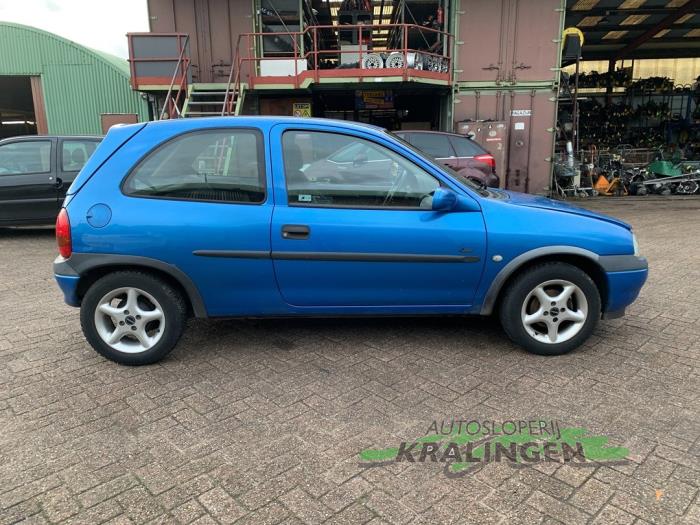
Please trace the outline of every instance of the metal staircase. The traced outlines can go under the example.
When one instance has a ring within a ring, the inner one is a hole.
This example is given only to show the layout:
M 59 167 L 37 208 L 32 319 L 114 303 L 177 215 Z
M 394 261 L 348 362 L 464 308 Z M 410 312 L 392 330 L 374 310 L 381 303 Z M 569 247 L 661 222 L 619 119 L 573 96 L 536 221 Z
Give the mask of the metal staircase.
M 226 89 L 216 85 L 204 85 L 194 84 L 189 87 L 187 96 L 182 109 L 182 116 L 188 118 L 198 117 L 221 116 L 226 94 Z
M 242 63 L 239 50 L 237 47 L 235 59 L 231 67 L 227 84 L 216 84 L 194 83 L 188 85 L 190 62 L 189 57 L 185 56 L 185 44 L 180 53 L 160 116 L 160 119 L 184 118 L 239 115 L 243 105 L 243 101 L 247 85 L 241 81 L 241 71 Z M 189 37 L 185 41 L 186 45 Z

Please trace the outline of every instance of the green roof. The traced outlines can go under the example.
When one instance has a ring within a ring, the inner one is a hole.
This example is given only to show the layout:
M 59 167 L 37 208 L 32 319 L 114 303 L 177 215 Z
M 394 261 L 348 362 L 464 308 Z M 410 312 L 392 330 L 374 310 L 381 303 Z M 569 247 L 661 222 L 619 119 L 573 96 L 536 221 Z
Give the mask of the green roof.
M 83 46 L 60 36 L 32 27 L 14 23 L 0 21 L 0 48 L 2 55 L 0 62 L 0 75 L 41 76 L 49 133 L 56 134 L 101 134 L 100 114 L 105 113 L 137 113 L 140 120 L 148 120 L 147 105 L 138 92 L 132 90 L 129 82 L 130 70 L 128 61 L 119 57 Z

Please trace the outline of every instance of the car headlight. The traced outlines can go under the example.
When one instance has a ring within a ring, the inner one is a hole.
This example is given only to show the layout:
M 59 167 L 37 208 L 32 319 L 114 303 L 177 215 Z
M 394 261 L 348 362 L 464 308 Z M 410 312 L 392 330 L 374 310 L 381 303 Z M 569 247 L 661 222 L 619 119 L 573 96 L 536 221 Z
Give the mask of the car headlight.
M 639 247 L 637 239 L 635 234 L 633 233 L 632 232 L 632 237 L 634 253 L 635 256 L 639 256 L 640 255 L 639 251 Z

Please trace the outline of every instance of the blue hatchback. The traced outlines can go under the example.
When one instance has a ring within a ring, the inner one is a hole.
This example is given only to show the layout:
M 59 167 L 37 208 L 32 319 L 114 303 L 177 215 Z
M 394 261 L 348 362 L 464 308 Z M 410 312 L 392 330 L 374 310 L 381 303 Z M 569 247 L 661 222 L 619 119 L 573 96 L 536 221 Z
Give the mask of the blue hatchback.
M 563 354 L 581 345 L 592 333 L 600 317 L 620 317 L 637 296 L 647 276 L 647 261 L 638 254 L 636 241 L 628 223 L 541 197 L 482 187 L 440 165 L 399 138 L 379 128 L 347 122 L 318 119 L 235 117 L 168 121 L 113 127 L 71 186 L 56 225 L 60 256 L 54 262 L 55 276 L 68 304 L 81 307 L 81 324 L 87 340 L 102 355 L 120 363 L 133 365 L 157 362 L 175 347 L 189 317 L 222 317 L 430 315 L 498 314 L 507 336 L 530 352 L 548 355 Z

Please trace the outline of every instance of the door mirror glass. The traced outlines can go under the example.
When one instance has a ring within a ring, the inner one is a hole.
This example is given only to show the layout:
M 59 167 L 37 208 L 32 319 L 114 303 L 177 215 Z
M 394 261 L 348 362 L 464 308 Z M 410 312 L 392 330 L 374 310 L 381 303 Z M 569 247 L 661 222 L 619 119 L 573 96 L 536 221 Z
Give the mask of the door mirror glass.
M 457 203 L 457 195 L 451 190 L 444 188 L 437 188 L 432 197 L 432 209 L 435 211 L 449 211 L 454 209 Z

